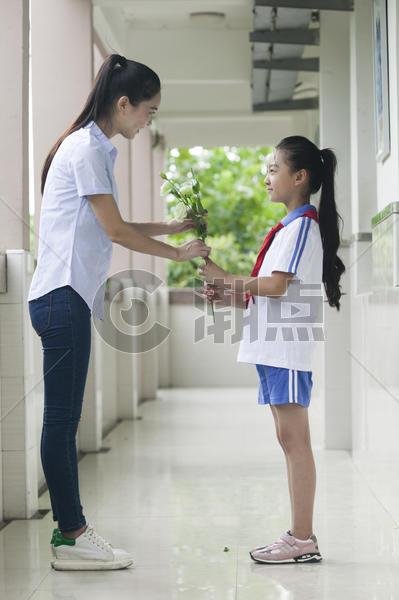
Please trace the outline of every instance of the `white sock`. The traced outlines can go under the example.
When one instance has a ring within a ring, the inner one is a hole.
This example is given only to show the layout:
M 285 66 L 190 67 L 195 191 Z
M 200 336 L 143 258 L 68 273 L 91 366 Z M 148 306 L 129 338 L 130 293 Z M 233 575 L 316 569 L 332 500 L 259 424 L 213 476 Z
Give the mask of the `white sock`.
M 310 537 L 304 540 L 297 538 L 293 536 L 297 541 L 304 542 L 308 541 L 310 538 Z M 289 534 L 292 535 L 292 534 L 289 530 Z

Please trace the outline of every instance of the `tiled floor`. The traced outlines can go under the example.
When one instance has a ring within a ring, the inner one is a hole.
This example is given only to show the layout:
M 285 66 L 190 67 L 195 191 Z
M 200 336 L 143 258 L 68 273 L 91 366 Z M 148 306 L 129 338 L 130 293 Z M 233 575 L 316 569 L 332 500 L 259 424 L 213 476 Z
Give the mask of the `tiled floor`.
M 131 551 L 136 564 L 127 570 L 111 572 L 54 572 L 49 567 L 50 555 L 49 540 L 53 524 L 50 514 L 40 521 L 14 521 L 0 532 L 0 598 L 6 600 L 171 600 L 176 599 L 205 600 L 394 600 L 399 599 L 399 531 L 393 519 L 373 495 L 346 452 L 322 450 L 318 398 L 313 398 L 310 410 L 315 458 L 318 475 L 314 527 L 324 559 L 320 564 L 274 566 L 254 564 L 247 553 L 250 548 L 273 541 L 290 526 L 289 500 L 284 458 L 275 438 L 274 425 L 270 409 L 256 405 L 256 390 L 160 390 L 158 400 L 145 403 L 141 408 L 142 420 L 121 423 L 104 441 L 110 452 L 86 456 L 80 463 L 81 494 L 86 517 L 113 545 Z M 48 507 L 49 501 L 46 493 L 41 499 L 41 506 Z

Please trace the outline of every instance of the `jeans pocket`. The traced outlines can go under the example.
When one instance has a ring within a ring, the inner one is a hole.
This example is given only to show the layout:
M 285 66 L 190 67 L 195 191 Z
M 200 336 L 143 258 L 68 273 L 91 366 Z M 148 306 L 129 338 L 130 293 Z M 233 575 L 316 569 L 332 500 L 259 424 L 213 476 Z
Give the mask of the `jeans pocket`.
M 49 327 L 50 323 L 51 312 L 52 302 L 52 292 L 50 292 L 36 299 L 29 301 L 29 311 L 32 325 L 34 329 L 39 336 Z

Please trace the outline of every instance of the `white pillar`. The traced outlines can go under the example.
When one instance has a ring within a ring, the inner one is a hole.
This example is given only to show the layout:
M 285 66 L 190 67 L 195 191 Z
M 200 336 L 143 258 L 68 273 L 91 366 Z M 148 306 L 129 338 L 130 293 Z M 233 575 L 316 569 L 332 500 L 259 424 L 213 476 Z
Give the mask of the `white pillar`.
M 353 235 L 351 241 L 351 272 L 354 295 L 371 291 L 372 256 L 371 245 L 371 219 L 378 212 L 377 191 L 377 180 L 375 150 L 375 142 L 374 87 L 372 73 L 374 66 L 373 39 L 373 0 L 364 0 L 355 4 L 355 10 L 351 15 L 350 24 L 351 106 L 351 183 Z M 352 369 L 358 369 L 356 365 L 352 363 Z
M 131 142 L 117 134 L 111 141 L 118 150 L 118 154 L 115 165 L 115 177 L 118 189 L 119 205 L 119 209 L 122 217 L 125 221 L 132 222 L 131 181 Z M 112 262 L 110 267 L 109 276 L 118 277 L 118 273 L 132 268 L 133 260 L 133 252 L 127 248 L 117 244 L 113 244 Z
M 29 250 L 28 146 L 29 50 L 29 0 L 17 0 L 11 3 L 3 2 L 0 7 L 0 45 L 1 55 L 0 59 L 2 78 L 1 112 L 0 116 L 1 122 L 2 142 L 0 146 L 0 219 L 1 227 L 0 252 L 10 249 L 22 249 Z
M 92 84 L 92 55 L 93 51 L 92 32 L 92 9 L 91 0 L 34 0 L 31 5 L 32 81 L 32 96 L 35 208 L 35 231 L 38 231 L 41 201 L 40 186 L 40 175 L 43 163 L 49 151 L 58 138 L 76 118 L 82 109 Z M 35 237 L 35 256 L 37 255 L 38 241 Z
M 147 128 L 142 130 L 132 143 L 132 213 L 133 221 L 142 222 L 160 220 L 161 212 L 158 205 L 154 200 L 154 166 L 151 131 Z M 158 349 L 138 353 L 135 357 L 138 391 L 138 402 L 156 397 L 158 382 Z M 155 275 L 157 270 L 164 275 L 164 267 L 155 257 L 134 252 L 133 261 L 134 270 L 143 270 Z M 137 329 L 141 332 L 150 330 L 157 317 L 157 309 L 156 292 L 143 294 L 149 313 L 149 318 L 146 324 Z
M 41 169 L 46 156 L 53 144 L 81 112 L 92 85 L 93 73 L 92 7 L 90 0 L 34 0 L 31 8 L 32 30 L 31 34 L 32 46 L 32 103 L 34 174 L 35 206 L 35 231 L 39 232 L 40 209 L 41 205 L 40 182 Z M 88 451 L 98 450 L 101 444 L 101 422 L 102 410 L 97 382 L 101 368 L 96 352 L 100 351 L 100 345 L 95 343 L 93 330 L 93 341 L 81 423 L 79 429 L 79 447 Z M 35 237 L 35 255 L 38 247 L 37 237 Z
M 152 151 L 152 139 L 150 129 L 144 128 L 136 137 L 132 142 L 131 163 L 132 189 L 132 220 L 136 222 L 147 222 L 153 220 L 152 194 L 153 192 Z M 139 253 L 134 253 L 133 260 L 133 265 L 135 269 L 143 269 L 154 274 L 154 259 L 152 256 Z
M 117 382 L 117 394 L 116 409 L 118 418 L 125 419 L 137 418 L 137 398 L 139 382 L 133 354 L 121 352 L 114 350 L 116 352 L 115 359 L 112 363 L 108 361 L 103 363 L 103 369 L 107 371 L 114 368 L 114 372 L 110 374 L 111 379 L 115 378 Z M 131 142 L 117 135 L 111 142 L 118 148 L 118 154 L 115 165 L 115 176 L 118 188 L 119 208 L 122 218 L 129 222 L 133 221 L 132 207 L 131 172 L 132 167 L 131 152 Z M 132 251 L 114 243 L 112 260 L 109 275 L 115 279 L 115 284 L 118 288 L 117 280 L 121 279 L 121 284 L 129 288 L 132 284 L 132 275 L 131 271 L 133 267 L 134 255 Z M 122 335 L 127 327 L 122 318 L 116 322 L 116 327 L 120 328 Z M 118 349 L 119 332 L 115 330 L 115 348 Z M 107 327 L 114 329 L 115 325 L 108 322 Z
M 79 449 L 85 452 L 96 452 L 100 451 L 102 442 L 102 403 L 103 399 L 102 394 L 102 346 L 101 339 L 92 322 L 91 325 L 91 351 L 83 402 L 82 415 L 79 427 Z
M 163 182 L 159 175 L 160 172 L 165 170 L 165 142 L 164 137 L 160 136 L 152 154 L 153 180 L 153 213 L 155 221 L 163 221 L 167 219 L 165 198 L 160 195 L 160 188 Z M 160 323 L 167 328 L 170 324 L 169 307 L 168 270 L 168 262 L 164 259 L 155 256 L 154 265 L 154 274 L 164 282 L 157 290 L 157 317 Z M 169 338 L 160 345 L 157 351 L 158 371 L 158 385 L 161 387 L 170 387 L 170 363 L 169 359 L 170 351 Z M 167 236 L 164 236 L 161 240 L 167 242 Z
M 352 218 L 353 232 L 371 232 L 371 219 L 378 212 L 377 203 L 375 144 L 374 113 L 374 87 L 372 74 L 374 57 L 373 52 L 373 0 L 363 0 L 355 4 L 355 10 L 350 16 L 350 92 L 351 160 Z
M 349 16 L 346 12 L 320 11 L 320 139 L 322 148 L 331 147 L 337 153 L 338 165 L 336 192 L 337 207 L 344 220 L 343 238 L 349 238 L 351 231 L 351 202 L 350 193 L 351 183 L 350 170 L 351 166 L 350 137 L 350 89 Z M 351 426 L 350 337 L 350 304 L 347 299 L 350 293 L 350 278 L 345 276 L 342 283 L 343 290 L 348 296 L 342 297 L 342 306 L 339 313 L 325 303 L 325 326 L 326 340 L 324 344 L 325 437 L 326 449 L 351 449 Z M 339 254 L 345 264 L 350 265 L 348 247 L 340 247 Z
M 117 370 L 118 417 L 122 419 L 133 419 L 137 418 L 138 399 L 141 386 L 142 374 L 135 350 L 134 337 L 129 329 L 126 325 L 126 320 L 122 311 L 128 309 L 131 305 L 133 282 L 132 278 L 122 278 L 120 281 L 122 290 L 116 297 L 118 302 L 111 310 L 111 319 L 115 322 L 116 328 Z M 144 297 L 144 290 L 138 290 L 135 296 Z
M 3 90 L 0 115 L 2 138 L 0 154 L 0 252 L 4 255 L 7 267 L 5 287 L 0 295 L 0 391 L 1 413 L 0 519 L 30 518 L 38 509 L 37 460 L 37 446 L 35 422 L 35 407 L 30 392 L 32 384 L 32 360 L 27 343 L 29 327 L 26 298 L 32 267 L 29 254 L 28 150 L 29 46 L 29 0 L 17 0 L 10 3 L 2 2 L 0 8 L 0 58 Z
M 151 163 L 152 169 L 152 213 L 154 221 L 164 221 L 167 219 L 166 210 L 166 202 L 164 197 L 160 193 L 160 189 L 163 181 L 159 175 L 159 173 L 165 170 L 165 143 L 164 139 L 161 135 L 157 140 L 157 144 L 152 151 L 152 159 Z M 165 259 L 158 257 L 154 257 L 154 272 L 167 286 L 167 262 Z M 167 236 L 162 236 L 157 239 L 167 243 Z

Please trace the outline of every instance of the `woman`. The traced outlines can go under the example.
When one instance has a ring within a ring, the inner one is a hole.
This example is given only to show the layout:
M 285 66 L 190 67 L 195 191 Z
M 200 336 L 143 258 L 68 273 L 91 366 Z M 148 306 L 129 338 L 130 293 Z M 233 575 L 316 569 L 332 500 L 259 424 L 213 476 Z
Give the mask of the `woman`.
M 44 163 L 41 189 L 43 196 L 40 223 L 38 263 L 32 281 L 28 299 L 32 325 L 41 338 L 44 355 L 44 416 L 41 443 L 41 460 L 50 495 L 54 521 L 58 521 L 58 528 L 54 529 L 51 545 L 54 558 L 51 565 L 57 570 L 119 569 L 132 565 L 132 557 L 122 550 L 114 549 L 87 523 L 80 503 L 76 446 L 76 434 L 80 418 L 90 353 L 90 313 L 103 319 L 104 290 L 112 252 L 112 243 L 117 243 L 132 250 L 181 262 L 197 257 L 207 258 L 211 249 L 198 239 L 178 247 L 155 240 L 151 236 L 179 233 L 196 227 L 189 218 L 182 223 L 128 223 L 123 220 L 118 209 L 118 195 L 113 169 L 117 151 L 109 139 L 118 134 L 132 140 L 140 130 L 150 124 L 160 104 L 160 79 L 148 66 L 115 54 L 106 59 L 100 69 L 82 112 L 52 148 Z

